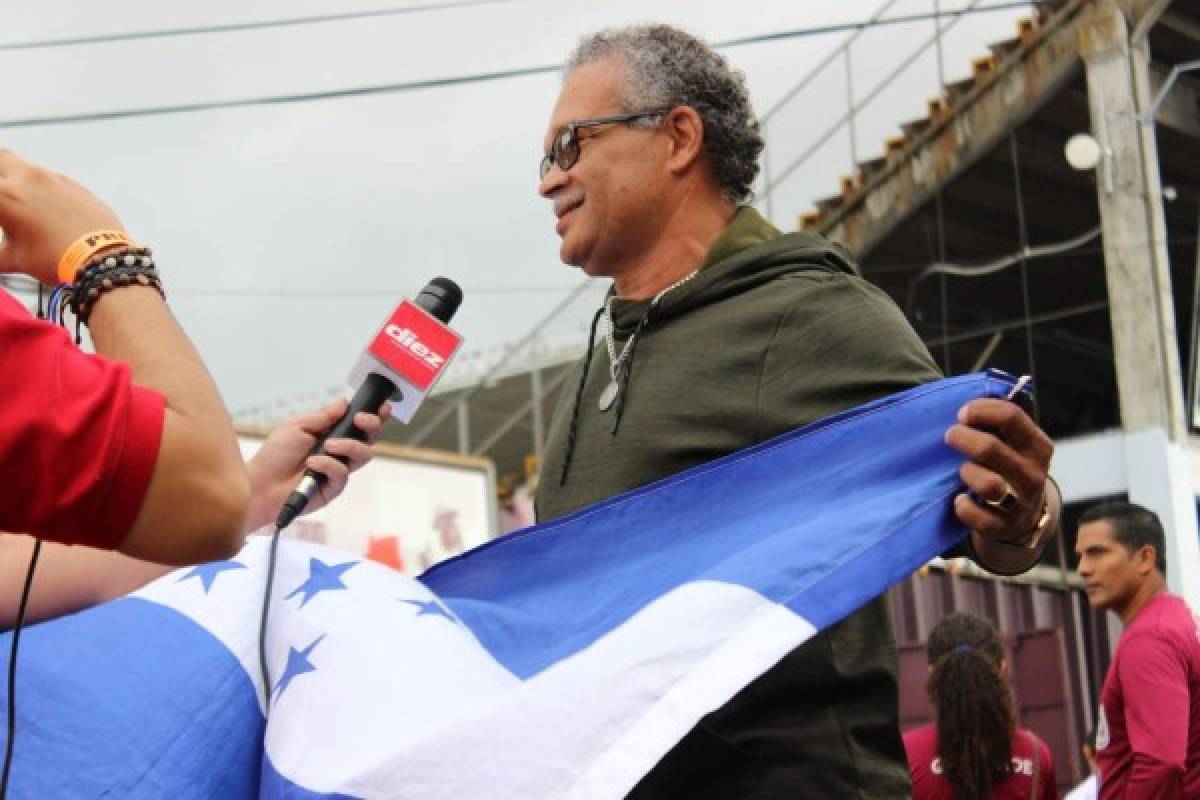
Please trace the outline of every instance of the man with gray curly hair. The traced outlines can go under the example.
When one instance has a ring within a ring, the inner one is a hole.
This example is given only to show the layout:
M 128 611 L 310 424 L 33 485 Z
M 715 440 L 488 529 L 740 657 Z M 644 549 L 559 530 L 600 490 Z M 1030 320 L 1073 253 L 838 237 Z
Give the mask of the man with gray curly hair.
M 603 340 L 581 358 L 575 391 L 565 392 L 553 417 L 539 476 L 537 515 L 544 522 L 872 400 L 941 377 L 924 346 L 889 297 L 858 277 L 846 251 L 811 233 L 782 234 L 747 204 L 763 143 L 743 79 L 714 49 L 672 27 L 656 25 L 607 31 L 584 38 L 570 59 L 543 145 L 539 193 L 552 202 L 563 262 L 612 280 L 612 289 L 591 325 L 593 344 L 603 318 Z M 896 655 L 886 604 L 880 597 L 797 649 L 688 733 L 631 792 L 634 798 L 897 798 L 909 795 L 908 767 L 898 727 Z M 963 494 L 954 499 L 954 513 L 972 532 L 966 552 L 992 571 L 1013 575 L 1033 565 L 1057 523 L 1061 500 L 1045 481 L 1052 445 L 1016 404 L 983 399 L 967 405 L 945 439 L 968 456 L 962 478 L 984 505 Z
M 704 124 L 704 152 L 710 162 L 713 175 L 725 198 L 735 205 L 743 203 L 750 197 L 752 183 L 758 171 L 758 157 L 764 146 L 742 74 L 731 71 L 724 58 L 708 47 L 698 46 L 696 40 L 680 31 L 665 26 L 598 33 L 583 40 L 566 65 L 567 72 L 572 72 L 587 64 L 618 58 L 623 61 L 626 81 L 619 87 L 624 108 L 668 108 L 682 105 L 694 109 Z M 654 124 L 654 117 L 630 123 L 646 127 Z

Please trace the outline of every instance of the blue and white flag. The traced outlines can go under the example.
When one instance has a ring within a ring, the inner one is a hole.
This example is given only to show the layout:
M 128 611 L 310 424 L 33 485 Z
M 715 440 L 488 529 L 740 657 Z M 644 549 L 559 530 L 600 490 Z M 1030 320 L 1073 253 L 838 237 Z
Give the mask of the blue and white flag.
M 268 543 L 255 539 L 235 559 L 173 572 L 126 598 L 24 631 L 18 677 L 18 722 L 11 799 L 82 798 L 418 798 L 432 800 L 622 797 L 693 725 L 796 647 L 960 540 L 964 532 L 950 511 L 962 458 L 942 441 L 960 406 L 976 397 L 1006 395 L 1012 381 L 991 373 L 958 377 L 895 395 L 542 525 L 498 539 L 410 579 L 382 566 L 313 544 L 281 542 L 268 639 L 272 686 L 264 695 L 258 669 L 258 625 Z

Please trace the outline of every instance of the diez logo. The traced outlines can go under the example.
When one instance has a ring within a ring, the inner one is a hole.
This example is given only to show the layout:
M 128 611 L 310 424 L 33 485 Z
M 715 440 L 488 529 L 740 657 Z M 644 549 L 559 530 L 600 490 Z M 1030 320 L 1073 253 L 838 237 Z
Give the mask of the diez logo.
M 391 323 L 385 326 L 384 332 L 387 336 L 421 360 L 434 370 L 440 369 L 445 362 L 445 358 L 434 352 L 422 342 L 418 336 L 412 329 Z
M 410 301 L 404 301 L 376 335 L 369 348 L 370 354 L 381 364 L 391 370 L 412 388 L 424 393 L 430 388 L 458 347 L 461 340 L 456 333 Z

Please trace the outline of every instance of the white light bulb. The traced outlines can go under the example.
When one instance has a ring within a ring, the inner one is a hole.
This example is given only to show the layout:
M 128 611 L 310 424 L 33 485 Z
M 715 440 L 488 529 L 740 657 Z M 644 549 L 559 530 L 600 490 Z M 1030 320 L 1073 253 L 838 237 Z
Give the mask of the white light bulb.
M 1087 133 L 1077 133 L 1069 138 L 1065 146 L 1065 157 L 1072 168 L 1081 171 L 1094 170 L 1101 158 L 1101 149 L 1095 138 Z

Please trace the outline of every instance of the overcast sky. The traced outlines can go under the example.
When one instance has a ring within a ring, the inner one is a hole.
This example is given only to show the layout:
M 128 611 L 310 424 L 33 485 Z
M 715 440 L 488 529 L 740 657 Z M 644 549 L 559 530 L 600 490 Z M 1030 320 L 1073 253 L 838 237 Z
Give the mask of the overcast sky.
M 543 131 L 561 79 L 549 74 L 347 98 L 220 109 L 67 124 L 5 125 L 16 120 L 340 90 L 558 64 L 582 33 L 606 26 L 649 21 L 673 22 L 712 42 L 868 19 L 883 0 L 740 0 L 557 0 L 505 0 L 339 22 L 58 47 L 6 49 L 11 43 L 299 17 L 437 3 L 208 0 L 204 2 L 43 0 L 4 4 L 0 27 L 0 144 L 76 177 L 111 203 L 140 242 L 156 248 L 171 305 L 208 362 L 232 411 L 249 420 L 257 407 L 276 413 L 309 404 L 345 379 L 348 368 L 397 301 L 440 273 L 461 283 L 466 299 L 453 325 L 466 336 L 459 376 L 479 371 L 522 337 L 584 278 L 558 261 L 552 214 L 535 192 Z M 838 33 L 723 48 L 722 52 L 747 75 L 756 108 L 765 113 L 850 34 Z M 775 175 L 845 113 L 846 74 L 839 59 L 767 123 L 768 155 Z M 877 156 L 900 122 L 923 115 L 926 99 L 936 93 L 937 60 L 930 49 L 855 122 L 858 158 Z M 784 230 L 850 171 L 849 136 L 843 129 L 792 175 L 772 197 L 772 219 Z M 933 33 L 932 21 L 876 29 L 854 44 L 852 82 L 861 97 Z M 962 78 L 988 42 L 1012 36 L 1018 11 L 1001 11 L 964 18 L 946 35 L 946 77 Z M 546 327 L 542 349 L 578 343 L 605 286 L 597 282 Z M 897 0 L 886 16 L 929 13 L 934 0 Z M 969 4 L 966 0 L 942 0 L 943 10 Z

